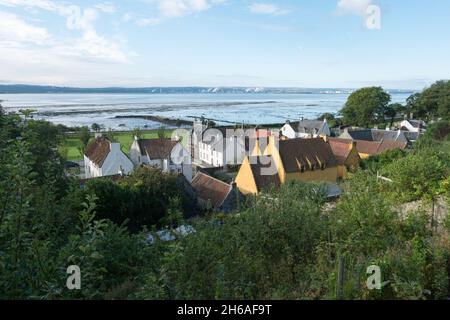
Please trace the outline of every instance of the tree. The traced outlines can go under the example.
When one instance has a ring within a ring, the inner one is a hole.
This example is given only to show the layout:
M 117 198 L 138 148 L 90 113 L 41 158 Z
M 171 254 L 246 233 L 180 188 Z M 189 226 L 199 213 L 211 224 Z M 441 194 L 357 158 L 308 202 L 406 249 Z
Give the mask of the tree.
M 420 115 L 425 116 L 430 120 L 437 118 L 450 119 L 450 80 L 448 81 L 439 81 L 435 83 L 430 87 L 424 90 L 418 97 L 417 101 L 419 110 L 417 111 Z
M 163 140 L 167 138 L 167 131 L 165 127 L 166 126 L 160 126 L 157 131 L 157 133 L 158 139 Z
M 329 122 L 335 120 L 335 118 L 334 114 L 330 113 L 325 113 L 321 115 L 318 119 L 319 120 L 324 121 L 322 120 L 327 120 Z
M 409 120 L 411 116 L 411 114 L 413 114 L 415 118 L 423 118 L 425 114 L 425 113 L 421 108 L 419 102 L 420 93 L 415 93 L 408 97 L 406 101 L 406 104 L 407 116 Z
M 134 128 L 132 132 L 133 138 L 135 137 L 140 138 L 142 138 L 142 131 L 140 127 L 135 127 L 137 128 Z
M 365 126 L 370 126 L 379 122 L 384 122 L 385 111 L 391 99 L 390 95 L 380 87 L 369 87 L 357 90 L 350 95 L 344 107 L 341 112 L 344 118 L 344 123 L 348 125 Z
M 92 130 L 96 132 L 99 132 L 102 128 L 102 126 L 100 124 L 94 123 L 91 125 Z
M 392 128 L 395 118 L 397 115 L 399 113 L 405 110 L 404 106 L 402 104 L 398 103 L 393 103 L 395 104 L 390 104 L 386 107 L 385 112 L 385 116 L 389 118 L 390 119 L 390 123 L 389 127 Z
M 195 202 L 185 189 L 176 175 L 166 174 L 157 169 L 149 168 L 139 168 L 130 176 L 124 178 L 118 182 L 113 181 L 109 179 L 92 179 L 86 185 L 86 191 L 90 194 L 94 194 L 98 197 L 97 208 L 97 216 L 102 219 L 108 219 L 120 225 L 126 223 L 130 231 L 136 232 L 141 230 L 145 226 L 149 227 L 154 226 L 161 226 L 160 223 L 167 220 L 167 215 L 173 215 L 169 220 L 173 222 L 177 212 L 176 207 L 181 207 L 186 219 L 191 217 L 195 210 Z
M 5 115 L 5 113 L 1 104 L 0 105 L 0 129 L 2 125 L 2 121 Z
M 79 138 L 82 143 L 83 149 L 88 145 L 91 136 L 90 133 L 89 128 L 85 126 L 84 126 L 80 128 L 79 134 Z

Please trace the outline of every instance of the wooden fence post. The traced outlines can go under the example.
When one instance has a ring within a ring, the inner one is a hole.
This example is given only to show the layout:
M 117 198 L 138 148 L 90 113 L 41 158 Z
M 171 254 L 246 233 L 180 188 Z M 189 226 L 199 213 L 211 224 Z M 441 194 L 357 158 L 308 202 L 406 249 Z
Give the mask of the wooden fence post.
M 342 300 L 344 296 L 344 287 L 345 267 L 345 260 L 343 256 L 341 255 L 339 258 L 338 270 L 337 287 L 337 292 L 336 296 L 338 300 Z

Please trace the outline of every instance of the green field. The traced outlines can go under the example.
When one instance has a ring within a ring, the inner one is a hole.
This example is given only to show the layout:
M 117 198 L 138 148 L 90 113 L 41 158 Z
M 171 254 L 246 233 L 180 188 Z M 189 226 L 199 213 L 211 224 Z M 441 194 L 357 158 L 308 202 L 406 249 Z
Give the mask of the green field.
M 80 139 L 74 136 L 72 137 L 67 137 L 61 149 L 61 153 L 66 154 L 67 156 L 67 160 L 71 161 L 78 160 L 82 160 L 83 158 L 82 153 L 81 155 L 80 150 L 82 143 Z M 123 132 L 119 133 L 114 133 L 114 136 L 121 145 L 123 151 L 128 154 L 130 148 L 133 142 L 133 136 L 132 132 Z M 146 139 L 156 139 L 158 136 L 157 130 L 150 131 L 142 132 L 141 138 Z M 172 130 L 167 130 L 168 137 L 170 137 Z M 95 137 L 92 135 L 92 139 Z

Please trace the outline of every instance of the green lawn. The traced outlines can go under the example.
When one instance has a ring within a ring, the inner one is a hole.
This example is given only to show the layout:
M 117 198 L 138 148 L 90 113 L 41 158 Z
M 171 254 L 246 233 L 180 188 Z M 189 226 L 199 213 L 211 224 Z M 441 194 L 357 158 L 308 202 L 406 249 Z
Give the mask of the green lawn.
M 80 149 L 82 144 L 79 138 L 73 137 L 67 137 L 61 149 L 61 151 L 63 154 L 67 152 L 67 160 L 71 161 L 78 160 L 82 160 L 83 158 L 82 154 L 80 153 Z M 123 151 L 128 154 L 130 148 L 133 142 L 133 137 L 132 132 L 125 132 L 121 133 L 115 133 L 115 137 L 121 145 Z M 142 133 L 142 139 L 157 139 L 157 129 L 152 131 L 147 131 Z M 171 130 L 167 130 L 168 137 L 170 137 L 172 132 Z

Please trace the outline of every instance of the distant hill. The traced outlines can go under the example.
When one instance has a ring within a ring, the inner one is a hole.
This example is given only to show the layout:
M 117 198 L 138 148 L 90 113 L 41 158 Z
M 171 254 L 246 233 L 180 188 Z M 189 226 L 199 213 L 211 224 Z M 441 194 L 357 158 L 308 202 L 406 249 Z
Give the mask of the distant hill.
M 309 94 L 326 93 L 332 94 L 343 93 L 351 93 L 354 89 L 319 88 L 321 89 L 297 88 L 273 88 L 251 87 L 149 87 L 133 88 L 117 87 L 95 88 L 85 88 L 65 87 L 47 86 L 15 84 L 11 85 L 0 85 L 0 94 L 66 94 L 70 93 L 77 94 L 96 94 L 100 93 L 109 94 L 195 94 L 206 93 L 204 94 L 229 93 L 243 94 L 254 93 L 276 93 L 280 94 L 299 93 Z M 411 92 L 407 90 L 389 90 L 392 92 Z

